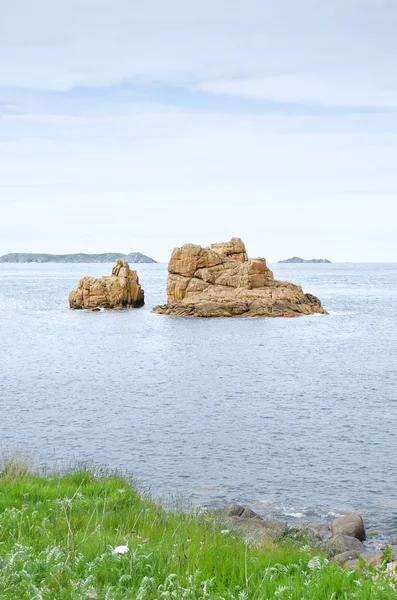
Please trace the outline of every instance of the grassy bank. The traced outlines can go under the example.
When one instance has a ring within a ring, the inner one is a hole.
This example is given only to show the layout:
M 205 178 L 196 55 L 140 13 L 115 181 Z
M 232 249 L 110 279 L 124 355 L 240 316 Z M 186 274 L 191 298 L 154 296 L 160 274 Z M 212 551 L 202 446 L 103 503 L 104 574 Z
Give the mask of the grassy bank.
M 99 475 L 83 470 L 64 475 L 38 476 L 10 461 L 0 469 L 0 598 L 13 600 L 64 599 L 152 600 L 157 598 L 238 600 L 251 599 L 331 600 L 352 598 L 369 600 L 397 598 L 392 578 L 356 571 L 345 571 L 319 553 L 290 541 L 259 547 L 247 545 L 238 534 L 225 530 L 208 516 L 171 513 L 143 497 L 125 480 L 117 476 Z M 123 554 L 114 551 L 118 546 L 128 546 L 128 551 Z

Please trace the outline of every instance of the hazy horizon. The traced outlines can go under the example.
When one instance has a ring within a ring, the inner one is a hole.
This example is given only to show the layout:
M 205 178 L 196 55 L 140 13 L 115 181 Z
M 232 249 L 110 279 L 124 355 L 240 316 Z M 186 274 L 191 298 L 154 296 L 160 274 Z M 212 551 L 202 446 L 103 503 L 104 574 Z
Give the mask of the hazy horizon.
M 238 236 L 244 240 L 249 256 L 265 256 L 270 263 L 291 257 L 326 258 L 334 262 L 397 262 L 397 36 L 397 4 L 392 0 L 336 0 L 331 4 L 312 0 L 271 2 L 206 0 L 192 6 L 177 0 L 149 0 L 144 5 L 134 0 L 61 0 L 50 5 L 44 0 L 36 0 L 33 11 L 27 0 L 16 0 L 4 8 L 0 28 L 0 253 L 102 253 L 125 247 L 166 263 L 173 248 L 189 242 L 205 245 Z
M 280 263 L 288 259 L 295 257 L 303 258 L 304 260 L 319 259 L 328 259 L 333 264 L 397 264 L 397 261 L 390 260 L 388 261 L 366 261 L 338 260 L 340 261 L 333 260 L 326 256 L 303 256 L 295 254 L 294 255 L 276 258 L 271 260 L 265 257 L 268 264 L 273 264 Z M 0 255 L 0 258 L 10 254 L 22 254 L 51 255 L 62 256 L 74 254 L 86 254 L 90 255 L 107 254 L 124 254 L 124 252 L 112 251 L 113 250 L 108 251 L 91 252 L 67 252 L 63 253 L 53 252 L 8 252 L 3 255 Z M 156 261 L 156 263 L 163 264 L 167 264 L 171 255 L 172 249 L 169 254 L 168 258 L 160 259 L 152 254 L 142 253 Z M 125 253 L 126 256 L 141 251 L 137 250 Z M 249 255 L 250 258 L 255 258 L 258 256 Z M 10 264 L 18 264 L 16 263 L 7 263 Z M 27 263 L 19 263 L 23 265 Z M 89 263 L 93 265 L 97 263 Z

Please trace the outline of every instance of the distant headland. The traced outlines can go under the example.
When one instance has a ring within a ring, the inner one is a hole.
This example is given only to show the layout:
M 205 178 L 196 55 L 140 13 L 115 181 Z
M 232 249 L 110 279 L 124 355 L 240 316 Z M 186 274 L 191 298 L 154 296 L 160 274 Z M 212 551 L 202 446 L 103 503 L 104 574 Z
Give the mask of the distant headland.
M 331 264 L 331 261 L 327 259 L 317 259 L 313 258 L 313 259 L 306 260 L 300 257 L 294 257 L 284 260 L 278 262 L 281 263 L 300 263 L 298 264 L 307 263 L 324 263 Z
M 16 253 L 8 254 L 0 257 L 0 263 L 112 263 L 118 260 L 122 260 L 131 263 L 156 263 L 157 261 L 139 252 L 134 252 L 127 255 L 120 253 L 86 254 L 82 253 L 61 255 L 53 254 Z

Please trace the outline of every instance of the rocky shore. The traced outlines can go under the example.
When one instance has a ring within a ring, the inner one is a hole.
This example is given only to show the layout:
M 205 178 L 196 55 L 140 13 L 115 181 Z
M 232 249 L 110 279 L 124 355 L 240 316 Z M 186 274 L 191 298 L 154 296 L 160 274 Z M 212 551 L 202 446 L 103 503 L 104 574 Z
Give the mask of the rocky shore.
M 301 287 L 288 282 L 275 280 L 272 271 L 267 267 L 265 258 L 248 258 L 243 240 L 233 237 L 229 242 L 213 244 L 209 247 L 189 244 L 174 249 L 168 267 L 169 274 L 167 284 L 167 304 L 154 307 L 153 312 L 161 314 L 170 314 L 200 317 L 294 317 L 313 314 L 326 314 L 318 298 L 310 294 L 304 293 Z
M 41 475 L 30 471 L 24 464 L 11 459 L 0 465 L 0 545 L 1 549 L 0 598 L 6 600 L 42 598 L 49 600 L 114 599 L 160 600 L 164 598 L 227 600 L 243 600 L 265 598 L 323 600 L 356 598 L 362 600 L 395 600 L 397 593 L 397 574 L 394 548 L 386 548 L 378 565 L 378 557 L 371 557 L 362 550 L 363 524 L 358 516 L 333 522 L 331 528 L 319 524 L 306 531 L 289 529 L 281 521 L 265 521 L 247 507 L 230 505 L 214 515 L 207 512 L 185 512 L 166 509 L 135 488 L 130 480 L 102 469 L 91 471 L 86 468 L 64 473 L 48 472 Z M 345 561 L 344 551 L 360 558 Z
M 339 564 L 347 567 L 358 568 L 361 564 L 367 567 L 371 565 L 378 566 L 384 562 L 384 552 L 371 552 L 367 550 L 364 543 L 367 537 L 363 520 L 359 514 L 351 513 L 334 519 L 331 524 L 324 523 L 291 527 L 284 521 L 273 519 L 264 519 L 250 508 L 235 504 L 230 504 L 223 508 L 212 511 L 218 519 L 228 526 L 242 531 L 247 541 L 262 542 L 290 537 L 304 536 L 309 542 L 322 548 Z M 397 543 L 389 547 L 388 568 L 392 573 L 397 565 Z

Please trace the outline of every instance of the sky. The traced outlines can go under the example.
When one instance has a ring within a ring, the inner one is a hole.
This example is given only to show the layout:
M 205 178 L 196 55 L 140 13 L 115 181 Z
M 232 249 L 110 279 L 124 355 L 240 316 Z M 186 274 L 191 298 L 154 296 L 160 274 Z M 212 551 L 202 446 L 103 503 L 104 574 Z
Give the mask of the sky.
M 0 252 L 143 252 L 160 261 L 167 261 L 173 248 L 187 242 L 207 244 L 241 236 L 250 256 L 264 256 L 271 262 L 292 256 L 325 257 L 335 261 L 397 261 L 397 0 L 199 0 L 34 0 L 0 0 Z

